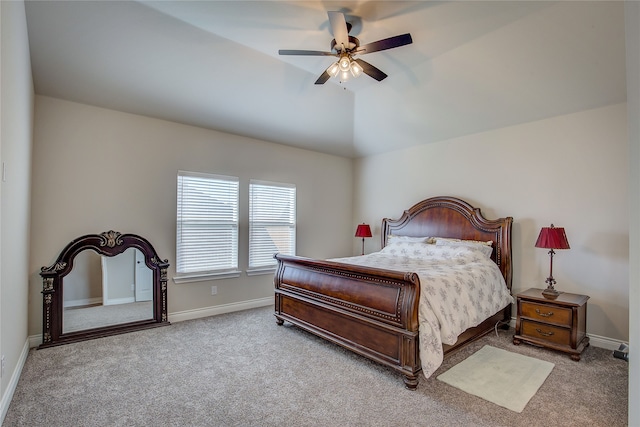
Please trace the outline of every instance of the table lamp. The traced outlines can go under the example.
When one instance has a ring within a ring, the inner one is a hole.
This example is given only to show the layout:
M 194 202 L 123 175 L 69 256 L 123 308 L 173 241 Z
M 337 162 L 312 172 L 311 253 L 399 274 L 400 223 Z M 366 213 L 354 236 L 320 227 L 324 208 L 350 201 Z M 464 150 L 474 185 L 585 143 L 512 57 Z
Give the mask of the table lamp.
M 364 239 L 372 237 L 372 235 L 370 227 L 368 224 L 363 223 L 358 225 L 356 230 L 355 237 L 361 237 L 362 239 L 362 255 L 364 255 Z
M 554 288 L 556 281 L 553 277 L 552 273 L 553 267 L 553 263 L 554 249 L 570 249 L 564 228 L 560 227 L 555 227 L 552 223 L 551 226 L 542 228 L 538 237 L 535 247 L 549 249 L 550 261 L 550 273 L 545 282 L 548 286 L 542 293 L 545 298 L 552 299 L 556 299 L 560 293 Z

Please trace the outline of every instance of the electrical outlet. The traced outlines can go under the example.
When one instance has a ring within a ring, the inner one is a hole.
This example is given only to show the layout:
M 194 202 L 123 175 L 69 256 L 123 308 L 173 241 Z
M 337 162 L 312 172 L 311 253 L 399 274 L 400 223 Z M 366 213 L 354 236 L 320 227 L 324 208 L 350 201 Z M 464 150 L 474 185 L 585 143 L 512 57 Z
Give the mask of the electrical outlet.
M 131 290 L 132 292 L 135 291 L 135 284 L 132 283 L 131 286 Z
M 0 366 L 1 364 L 0 371 L 0 377 L 3 377 L 5 372 L 5 355 L 2 355 L 0 359 Z
M 217 293 L 217 286 L 212 286 L 211 289 L 211 295 L 216 295 Z

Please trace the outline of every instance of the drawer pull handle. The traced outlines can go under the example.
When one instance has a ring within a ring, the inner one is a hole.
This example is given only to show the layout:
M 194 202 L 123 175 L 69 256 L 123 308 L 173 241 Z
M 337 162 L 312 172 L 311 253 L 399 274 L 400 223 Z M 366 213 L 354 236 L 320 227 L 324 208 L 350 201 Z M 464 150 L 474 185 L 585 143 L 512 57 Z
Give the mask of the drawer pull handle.
M 551 311 L 547 313 L 542 313 L 540 310 L 536 308 L 535 311 L 539 316 L 544 317 L 549 317 L 553 315 L 555 313 Z
M 541 335 L 547 337 L 553 336 L 554 334 L 554 332 L 553 331 L 547 332 L 543 332 L 541 329 L 537 328 L 536 327 L 536 331 Z

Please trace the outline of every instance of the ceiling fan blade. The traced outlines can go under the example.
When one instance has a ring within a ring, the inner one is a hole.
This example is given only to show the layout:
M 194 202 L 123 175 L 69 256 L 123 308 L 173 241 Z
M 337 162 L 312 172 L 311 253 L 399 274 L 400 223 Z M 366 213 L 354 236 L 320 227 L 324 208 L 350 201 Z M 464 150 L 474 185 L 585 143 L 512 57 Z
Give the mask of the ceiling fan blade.
M 335 12 L 329 11 L 328 14 L 330 23 L 336 44 L 336 47 L 349 46 L 349 39 L 347 25 L 345 19 L 344 14 L 340 12 Z
M 316 80 L 315 84 L 318 85 L 324 84 L 325 82 L 329 80 L 330 76 L 331 77 L 327 71 L 326 71 Z
M 361 46 L 357 49 L 356 53 L 361 54 L 370 53 L 389 49 L 398 47 L 412 43 L 412 36 L 409 33 L 405 34 L 396 36 L 370 43 Z
M 364 73 L 368 75 L 378 81 L 381 81 L 388 76 L 383 72 L 374 66 L 369 63 L 358 58 L 353 60 L 358 63 L 362 68 Z
M 279 55 L 287 55 L 310 56 L 335 56 L 337 55 L 331 52 L 318 51 L 304 50 L 280 50 L 278 51 Z

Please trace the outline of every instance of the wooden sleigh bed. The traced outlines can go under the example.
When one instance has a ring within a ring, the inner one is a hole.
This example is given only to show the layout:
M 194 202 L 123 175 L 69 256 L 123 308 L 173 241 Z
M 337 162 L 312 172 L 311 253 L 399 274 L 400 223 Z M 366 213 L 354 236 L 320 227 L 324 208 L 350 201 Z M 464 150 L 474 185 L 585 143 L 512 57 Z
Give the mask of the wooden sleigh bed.
M 274 277 L 275 293 L 275 315 L 280 326 L 286 321 L 372 360 L 392 368 L 401 373 L 406 387 L 413 390 L 417 387 L 421 368 L 418 341 L 418 309 L 420 282 L 417 273 L 406 273 L 321 260 L 277 254 L 278 267 Z M 510 293 L 512 280 L 511 241 L 512 217 L 489 220 L 483 217 L 480 210 L 459 199 L 448 197 L 435 197 L 423 201 L 406 210 L 398 220 L 382 219 L 382 247 L 386 246 L 388 235 L 417 237 L 432 236 L 493 242 L 492 260 L 498 265 Z M 477 326 L 464 331 L 453 346 L 443 345 L 445 355 L 493 330 L 498 322 L 509 322 L 511 318 L 511 303 Z

